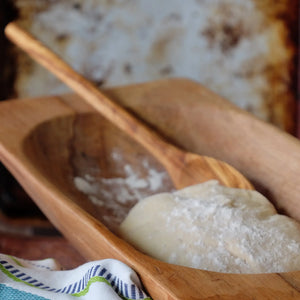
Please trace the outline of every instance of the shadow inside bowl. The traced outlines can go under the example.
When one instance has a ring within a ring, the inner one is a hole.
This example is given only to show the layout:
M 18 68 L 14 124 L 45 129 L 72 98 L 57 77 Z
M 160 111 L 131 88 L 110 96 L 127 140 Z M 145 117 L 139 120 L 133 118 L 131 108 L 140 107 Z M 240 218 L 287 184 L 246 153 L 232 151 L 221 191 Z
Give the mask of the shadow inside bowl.
M 35 168 L 69 198 L 109 228 L 115 234 L 120 224 L 137 201 L 153 194 L 173 190 L 173 185 L 167 173 L 158 161 L 154 158 L 142 147 L 110 123 L 96 113 L 83 113 L 55 118 L 40 124 L 32 130 L 25 140 L 23 145 L 25 153 Z

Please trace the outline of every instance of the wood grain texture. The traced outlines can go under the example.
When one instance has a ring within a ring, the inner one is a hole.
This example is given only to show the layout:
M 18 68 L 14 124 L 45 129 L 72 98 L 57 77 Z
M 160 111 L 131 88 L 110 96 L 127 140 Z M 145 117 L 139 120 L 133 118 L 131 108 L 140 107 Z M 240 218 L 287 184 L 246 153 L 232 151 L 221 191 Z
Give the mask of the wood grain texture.
M 96 210 L 71 184 L 69 178 L 73 176 L 74 168 L 70 164 L 74 143 L 71 138 L 74 132 L 78 132 L 77 126 L 87 126 L 77 120 L 85 116 L 90 119 L 97 114 L 77 96 L 66 95 L 58 97 L 46 97 L 38 99 L 8 101 L 0 104 L 0 158 L 57 228 L 61 231 L 86 258 L 91 260 L 111 257 L 121 260 L 136 270 L 153 299 L 279 299 L 298 299 L 300 295 L 300 272 L 295 272 L 280 274 L 254 274 L 248 275 L 216 273 L 172 265 L 160 262 L 141 253 L 119 238 L 107 227 L 97 220 Z M 111 98 L 134 112 L 174 143 L 191 150 L 217 156 L 232 163 L 266 191 L 272 191 L 277 204 L 295 218 L 299 220 L 300 212 L 298 201 L 299 189 L 298 181 L 300 170 L 297 163 L 300 153 L 300 141 L 269 125 L 256 119 L 215 95 L 200 85 L 187 80 L 168 80 L 119 88 L 105 91 Z M 93 133 L 102 134 L 106 130 L 113 132 L 103 118 L 101 128 L 94 128 Z M 51 143 L 51 134 L 56 138 L 61 135 L 58 146 L 52 143 L 52 147 L 58 147 L 59 151 L 50 151 Z M 85 136 L 86 149 L 94 149 L 93 139 Z M 121 141 L 118 147 L 127 141 L 119 134 L 113 141 Z M 133 164 L 140 164 L 139 157 L 132 152 Z M 103 145 L 109 145 L 109 139 L 102 139 Z M 107 174 L 113 174 L 113 170 L 108 169 Z M 131 151 L 136 148 L 133 144 Z
M 65 62 L 54 53 L 25 31 L 15 23 L 9 23 L 5 29 L 6 35 L 17 45 L 43 66 L 54 74 L 81 96 L 88 103 L 110 121 L 142 145 L 149 151 L 162 163 L 172 179 L 173 183 L 177 188 L 181 188 L 211 179 L 217 179 L 220 183 L 230 187 L 235 187 L 253 189 L 252 185 L 243 175 L 226 163 L 222 162 L 210 157 L 202 156 L 186 152 L 179 149 L 168 143 L 160 138 L 157 133 L 151 130 L 106 96 L 94 85 L 74 70 Z

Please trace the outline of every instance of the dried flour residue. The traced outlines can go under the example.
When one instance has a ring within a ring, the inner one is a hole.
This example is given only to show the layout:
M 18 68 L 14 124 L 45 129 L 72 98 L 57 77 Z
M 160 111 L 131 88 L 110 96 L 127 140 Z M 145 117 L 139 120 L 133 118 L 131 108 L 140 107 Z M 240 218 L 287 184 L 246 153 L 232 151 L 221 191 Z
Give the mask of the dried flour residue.
M 124 171 L 124 177 L 105 178 L 101 177 L 96 177 L 89 174 L 78 176 L 74 178 L 74 183 L 77 189 L 87 195 L 92 203 L 104 209 L 107 213 L 101 217 L 108 223 L 120 224 L 126 216 L 133 205 L 138 201 L 152 194 L 163 192 L 169 186 L 165 184 L 168 179 L 167 173 L 156 169 L 151 166 L 149 161 L 146 157 L 140 161 L 144 171 L 141 175 L 141 170 L 137 171 L 134 167 L 124 161 L 121 153 L 117 151 L 112 151 L 111 156 L 116 163 L 117 167 Z

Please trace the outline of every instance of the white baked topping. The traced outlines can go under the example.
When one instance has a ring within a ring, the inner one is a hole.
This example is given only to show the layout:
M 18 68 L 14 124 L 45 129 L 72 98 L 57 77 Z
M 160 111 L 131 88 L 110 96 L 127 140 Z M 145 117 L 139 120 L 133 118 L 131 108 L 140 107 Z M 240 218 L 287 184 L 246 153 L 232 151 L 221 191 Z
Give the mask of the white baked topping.
M 270 100 L 276 104 L 274 97 L 281 97 L 290 86 L 288 74 L 291 55 L 286 44 L 286 30 L 281 21 L 268 22 L 268 18 L 257 8 L 254 0 L 184 0 L 163 1 L 159 0 L 121 0 L 115 1 L 83 0 L 69 1 L 50 1 L 46 10 L 41 3 L 35 1 L 27 2 L 36 5 L 37 13 L 32 15 L 31 31 L 62 56 L 84 75 L 95 82 L 107 86 L 120 85 L 153 80 L 165 77 L 186 77 L 200 82 L 209 88 L 240 106 L 249 110 L 264 119 L 270 119 Z M 31 96 L 62 93 L 66 91 L 66 87 L 41 67 L 35 66 L 30 69 L 30 77 L 26 74 L 18 78 L 17 87 L 18 93 L 24 97 Z M 271 87 L 270 76 L 276 81 L 276 91 Z M 15 0 L 16 4 L 20 7 L 26 6 L 22 0 Z

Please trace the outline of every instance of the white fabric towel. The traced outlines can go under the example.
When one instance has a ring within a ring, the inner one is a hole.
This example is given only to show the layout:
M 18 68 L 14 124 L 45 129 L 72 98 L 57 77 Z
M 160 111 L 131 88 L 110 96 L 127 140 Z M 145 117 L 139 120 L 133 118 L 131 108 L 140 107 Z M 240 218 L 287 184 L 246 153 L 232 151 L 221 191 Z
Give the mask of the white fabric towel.
M 120 261 L 112 259 L 108 259 L 86 263 L 72 270 L 62 270 L 59 264 L 54 259 L 48 259 L 36 261 L 30 261 L 3 254 L 0 254 L 0 299 L 11 300 L 19 299 L 26 300 L 61 299 L 100 300 L 118 300 L 122 299 L 143 300 L 151 300 L 143 290 L 139 279 L 136 273 L 129 267 Z

